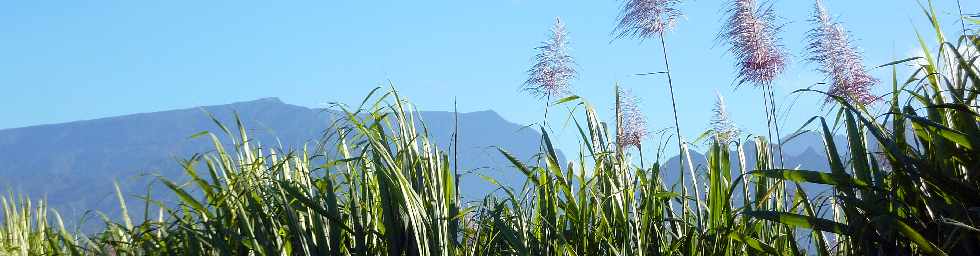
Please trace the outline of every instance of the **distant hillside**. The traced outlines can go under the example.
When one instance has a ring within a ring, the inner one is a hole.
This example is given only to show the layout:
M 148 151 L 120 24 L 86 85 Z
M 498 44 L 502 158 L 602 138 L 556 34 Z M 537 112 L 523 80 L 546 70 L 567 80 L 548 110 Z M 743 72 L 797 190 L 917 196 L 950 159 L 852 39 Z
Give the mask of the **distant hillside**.
M 804 132 L 784 141 L 783 150 L 785 163 L 781 166 L 790 169 L 801 169 L 825 172 L 830 172 L 822 134 L 814 132 Z M 674 156 L 668 159 L 660 159 L 663 181 L 668 184 L 676 184 L 679 180 L 678 156 Z M 696 149 L 691 149 L 691 161 L 701 183 L 706 177 L 707 157 Z M 754 144 L 744 145 L 742 150 L 745 154 L 746 170 L 751 171 L 755 169 L 756 161 L 756 148 Z M 831 187 L 807 183 L 801 184 L 811 197 L 826 191 Z M 739 175 L 738 155 L 733 149 L 729 154 L 733 179 Z M 835 136 L 834 140 L 840 154 L 846 154 L 846 139 L 840 136 Z M 685 175 L 689 177 L 689 172 L 686 168 L 687 161 L 685 158 Z M 778 163 L 778 152 L 773 152 L 773 156 Z M 842 155 L 842 161 L 847 162 L 848 155 Z M 735 197 L 741 198 L 740 194 L 736 192 Z M 690 178 L 686 178 L 689 183 Z
M 194 134 L 204 131 L 221 132 L 206 113 L 211 113 L 228 126 L 234 125 L 234 114 L 238 114 L 248 129 L 249 136 L 267 148 L 300 149 L 305 145 L 313 147 L 339 113 L 331 110 L 315 109 L 286 104 L 274 97 L 247 102 L 122 116 L 92 120 L 0 130 L 0 191 L 46 199 L 69 220 L 76 220 L 88 210 L 98 210 L 114 216 L 119 212 L 112 184 L 114 180 L 120 183 L 133 215 L 141 216 L 143 204 L 139 198 L 152 187 L 154 198 L 167 200 L 160 195 L 170 195 L 158 185 L 148 186 L 158 175 L 179 180 L 184 176 L 178 165 L 178 160 L 213 150 L 208 138 L 189 138 Z M 460 143 L 459 152 L 461 168 L 467 171 L 461 180 L 461 193 L 466 201 L 477 200 L 497 188 L 476 174 L 491 176 L 506 185 L 519 186 L 525 181 L 523 175 L 514 169 L 496 150 L 495 146 L 501 147 L 529 163 L 533 163 L 539 148 L 540 134 L 534 129 L 509 122 L 492 110 L 459 114 Z M 828 171 L 821 137 L 816 133 L 807 133 L 796 137 L 785 145 L 786 167 Z M 453 112 L 420 112 L 433 141 L 444 149 L 450 147 L 453 130 Z M 664 181 L 672 185 L 678 180 L 677 156 L 661 160 Z M 706 160 L 695 148 L 691 158 L 702 179 Z M 750 166 L 755 164 L 754 145 L 746 145 L 745 151 Z M 737 154 L 732 154 L 733 168 L 737 168 Z M 807 185 L 808 190 L 824 190 L 819 186 Z
M 130 115 L 92 120 L 0 130 L 0 187 L 0 191 L 46 199 L 68 219 L 78 218 L 88 209 L 100 210 L 114 216 L 118 208 L 112 184 L 114 180 L 119 181 L 135 215 L 140 214 L 143 206 L 138 196 L 146 194 L 148 182 L 158 175 L 176 179 L 184 176 L 178 166 L 178 160 L 211 150 L 212 146 L 207 138 L 189 138 L 194 134 L 204 131 L 221 132 L 206 113 L 211 112 L 226 125 L 234 126 L 234 114 L 238 113 L 248 129 L 249 136 L 266 147 L 292 149 L 300 149 L 305 144 L 314 145 L 338 113 L 333 111 L 309 108 L 286 104 L 274 98 L 223 105 Z M 492 110 L 459 114 L 460 143 L 459 148 L 460 165 L 464 169 L 493 177 L 506 184 L 519 185 L 523 182 L 522 174 L 512 169 L 493 147 L 502 147 L 519 157 L 530 161 L 538 150 L 540 134 L 534 130 L 507 121 Z M 443 148 L 448 148 L 453 130 L 453 112 L 419 112 L 425 122 L 433 141 Z M 495 188 L 477 175 L 471 174 L 462 177 L 461 193 L 469 200 L 477 199 Z M 154 195 L 163 192 L 157 184 Z

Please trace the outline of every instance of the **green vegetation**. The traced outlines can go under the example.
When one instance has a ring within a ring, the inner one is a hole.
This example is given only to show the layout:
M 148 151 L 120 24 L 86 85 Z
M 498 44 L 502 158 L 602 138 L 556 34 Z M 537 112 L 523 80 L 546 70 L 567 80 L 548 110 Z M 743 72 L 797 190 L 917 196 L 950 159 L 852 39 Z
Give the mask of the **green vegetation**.
M 575 95 L 552 102 L 576 109 L 571 117 L 581 136 L 581 151 L 568 163 L 561 163 L 544 127 L 540 161 L 526 164 L 500 148 L 500 152 L 528 182 L 523 188 L 505 187 L 471 207 L 459 203 L 456 171 L 448 153 L 429 142 L 423 121 L 417 120 L 414 110 L 394 90 L 382 95 L 370 94 L 359 108 L 341 110 L 348 114 L 328 131 L 333 149 L 277 152 L 250 141 L 241 122 L 230 128 L 216 122 L 224 134 L 201 133 L 196 136 L 213 140 L 215 151 L 182 161 L 188 183 L 159 178 L 180 201 L 172 205 L 147 199 L 143 216 L 129 216 L 123 196 L 119 196 L 122 220 L 105 219 L 106 229 L 93 235 L 66 229 L 60 216 L 41 202 L 15 196 L 3 197 L 0 230 L 0 254 L 9 255 L 664 255 L 740 255 L 744 254 L 891 255 L 980 255 L 980 115 L 978 111 L 980 38 L 972 34 L 947 42 L 932 11 L 925 7 L 936 33 L 919 36 L 925 59 L 907 59 L 884 65 L 893 69 L 892 92 L 879 103 L 889 107 L 886 113 L 871 113 L 864 103 L 810 89 L 797 92 L 832 99 L 836 116 L 814 118 L 804 126 L 823 132 L 830 170 L 793 170 L 780 168 L 765 137 L 728 142 L 712 136 L 705 175 L 680 186 L 662 180 L 658 163 L 637 165 L 642 156 L 616 145 L 617 138 L 591 103 Z M 828 196 L 808 196 L 801 183 L 822 184 L 833 192 Z M 918 68 L 905 79 L 900 79 L 895 65 L 915 62 Z M 837 147 L 833 134 L 846 134 L 847 147 Z M 757 164 L 746 167 L 746 154 L 756 154 Z M 931 55 L 928 40 L 940 44 L 939 52 Z M 745 143 L 755 144 L 756 152 L 742 150 Z M 738 154 L 736 162 L 729 161 L 731 152 Z

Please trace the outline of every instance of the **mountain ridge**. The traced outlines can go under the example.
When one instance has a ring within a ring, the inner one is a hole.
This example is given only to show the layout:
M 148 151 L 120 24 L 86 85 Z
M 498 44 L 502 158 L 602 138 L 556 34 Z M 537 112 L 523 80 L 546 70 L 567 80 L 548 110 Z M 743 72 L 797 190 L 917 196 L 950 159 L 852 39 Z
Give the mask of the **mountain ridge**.
M 132 209 L 137 209 L 138 196 L 150 191 L 155 195 L 168 194 L 157 185 L 151 188 L 156 175 L 179 180 L 184 176 L 177 162 L 194 154 L 208 152 L 213 148 L 209 140 L 190 137 L 203 131 L 210 131 L 224 137 L 210 116 L 225 124 L 234 125 L 236 116 L 245 122 L 249 136 L 261 144 L 276 147 L 280 151 L 297 150 L 308 143 L 322 139 L 323 133 L 340 114 L 333 109 L 311 108 L 288 104 L 275 96 L 225 104 L 148 112 L 52 124 L 0 129 L 0 162 L 8 163 L 0 166 L 0 189 L 40 198 L 47 198 L 53 207 L 62 211 L 69 219 L 80 216 L 90 209 L 111 213 L 118 211 L 112 183 L 118 181 Z M 539 151 L 541 135 L 535 130 L 509 121 L 493 110 L 459 113 L 461 170 L 493 177 L 503 184 L 516 187 L 523 185 L 525 177 L 496 151 L 497 146 L 525 161 L 532 163 Z M 808 132 L 784 143 L 787 168 L 799 167 L 825 172 L 826 160 L 821 134 Z M 425 123 L 432 142 L 444 149 L 450 149 L 455 113 L 443 111 L 417 111 L 417 115 Z M 476 200 L 497 188 L 474 173 L 461 177 L 462 191 L 465 200 Z M 659 161 L 664 181 L 672 185 L 678 177 L 677 155 Z M 700 176 L 707 159 L 702 153 L 692 150 L 692 161 Z M 749 166 L 755 166 L 754 144 L 748 143 L 744 148 Z M 737 154 L 731 154 L 733 176 L 737 175 Z M 139 211 L 130 210 L 135 217 Z
M 332 121 L 341 116 L 335 110 L 311 108 L 287 104 L 277 98 L 271 97 L 225 104 L 130 114 L 60 123 L 0 129 L 0 162 L 8 163 L 0 166 L 0 189 L 15 194 L 47 199 L 53 208 L 57 209 L 69 219 L 80 216 L 90 209 L 111 213 L 118 211 L 112 183 L 118 181 L 130 205 L 139 200 L 136 195 L 144 194 L 157 175 L 170 178 L 183 177 L 177 160 L 213 150 L 210 141 L 204 138 L 190 138 L 195 134 L 205 131 L 215 132 L 221 139 L 225 137 L 209 115 L 229 126 L 234 125 L 236 115 L 244 122 L 250 137 L 269 147 L 282 146 L 284 150 L 301 149 L 302 145 L 320 140 Z M 476 169 L 507 184 L 514 185 L 519 182 L 517 174 L 492 146 L 501 146 L 522 159 L 531 159 L 537 151 L 541 136 L 537 132 L 507 120 L 493 110 L 459 113 L 459 128 L 461 136 L 459 148 L 461 169 Z M 442 111 L 418 111 L 416 116 L 425 121 L 431 140 L 441 148 L 448 149 L 454 126 L 454 113 Z M 487 193 L 496 188 L 474 174 L 462 178 L 468 185 L 462 193 L 474 199 L 480 194 Z M 153 188 L 154 195 L 167 191 Z

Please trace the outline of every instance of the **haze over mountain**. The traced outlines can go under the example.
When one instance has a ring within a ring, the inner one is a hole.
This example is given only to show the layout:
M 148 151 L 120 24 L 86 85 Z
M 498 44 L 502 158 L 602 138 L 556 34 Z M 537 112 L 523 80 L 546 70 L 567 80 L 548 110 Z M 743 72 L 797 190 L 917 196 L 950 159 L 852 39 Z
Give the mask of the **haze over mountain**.
M 79 218 L 88 210 L 98 210 L 115 217 L 119 210 L 113 187 L 113 181 L 118 181 L 134 215 L 142 213 L 142 197 L 150 187 L 155 198 L 171 194 L 158 185 L 148 186 L 157 175 L 183 181 L 184 175 L 179 166 L 179 160 L 212 150 L 211 141 L 205 137 L 191 138 L 196 133 L 209 130 L 227 140 L 207 113 L 210 113 L 226 125 L 233 126 L 236 112 L 244 123 L 250 138 L 268 148 L 301 150 L 305 144 L 312 148 L 323 136 L 324 132 L 339 113 L 333 110 L 315 109 L 287 104 L 275 98 L 265 99 L 213 106 L 129 115 L 92 120 L 0 130 L 0 186 L 1 190 L 48 200 L 49 204 L 71 220 Z M 500 146 L 526 162 L 534 162 L 540 143 L 540 134 L 534 129 L 511 123 L 491 110 L 459 114 L 460 143 L 459 148 L 460 166 L 468 172 L 461 179 L 461 193 L 465 200 L 477 200 L 497 188 L 476 174 L 493 177 L 505 185 L 520 186 L 524 181 L 523 174 L 515 170 L 494 148 Z M 827 165 L 821 137 L 815 133 L 804 133 L 785 145 L 787 167 L 826 171 Z M 443 149 L 449 148 L 453 131 L 453 112 L 423 111 L 418 114 L 425 122 L 432 140 Z M 677 181 L 677 156 L 661 160 L 663 180 L 671 184 Z M 705 155 L 694 151 L 691 157 L 696 170 L 704 170 Z M 745 150 L 749 167 L 755 164 L 754 145 L 746 145 Z M 732 153 L 733 168 L 737 168 L 737 154 Z
M 68 219 L 80 216 L 90 209 L 106 212 L 112 216 L 119 211 L 112 181 L 119 181 L 134 214 L 140 213 L 143 206 L 138 196 L 146 194 L 149 182 L 157 175 L 179 180 L 184 176 L 178 161 L 213 149 L 208 137 L 190 138 L 194 134 L 208 130 L 227 140 L 207 113 L 211 113 L 224 124 L 233 128 L 235 112 L 239 115 L 252 139 L 268 148 L 301 149 L 306 143 L 312 148 L 339 113 L 333 110 L 313 109 L 284 103 L 274 97 L 251 101 L 222 105 L 129 115 L 92 120 L 0 130 L 0 178 L 0 190 L 37 198 L 45 198 Z M 512 169 L 494 146 L 504 148 L 519 158 L 530 160 L 538 151 L 540 135 L 536 130 L 509 122 L 493 111 L 459 113 L 459 155 L 461 168 L 495 178 L 505 184 L 521 184 L 523 175 Z M 423 111 L 418 114 L 426 122 L 432 141 L 446 150 L 450 144 L 453 131 L 453 112 Z M 461 193 L 467 200 L 474 200 L 496 188 L 477 175 L 469 174 L 461 177 Z M 157 184 L 153 190 L 156 197 L 166 192 Z
M 783 140 L 782 151 L 784 155 L 782 168 L 791 169 L 799 169 L 823 172 L 830 172 L 828 160 L 824 142 L 823 135 L 816 132 L 809 131 L 789 136 Z M 666 184 L 676 184 L 679 180 L 678 156 L 674 156 L 667 159 L 660 159 L 661 169 L 661 177 Z M 697 150 L 691 150 L 690 155 L 691 165 L 696 171 L 700 183 L 704 184 L 706 178 L 707 156 Z M 756 145 L 752 143 L 746 143 L 742 145 L 746 164 L 745 172 L 749 172 L 756 169 L 757 158 L 755 154 L 756 150 Z M 811 198 L 825 192 L 829 191 L 830 186 L 808 183 L 800 184 Z M 843 136 L 837 135 L 832 137 L 844 163 L 848 162 L 849 156 L 847 155 L 846 140 Z M 729 155 L 731 167 L 732 179 L 736 178 L 741 174 L 737 152 L 733 147 Z M 771 152 L 778 169 L 779 152 Z M 741 202 L 741 193 L 734 193 L 735 202 Z M 685 159 L 685 175 L 689 177 L 690 173 Z M 876 148 L 872 142 L 869 148 Z M 688 184 L 691 179 L 686 177 Z M 734 184 L 738 187 L 742 184 Z

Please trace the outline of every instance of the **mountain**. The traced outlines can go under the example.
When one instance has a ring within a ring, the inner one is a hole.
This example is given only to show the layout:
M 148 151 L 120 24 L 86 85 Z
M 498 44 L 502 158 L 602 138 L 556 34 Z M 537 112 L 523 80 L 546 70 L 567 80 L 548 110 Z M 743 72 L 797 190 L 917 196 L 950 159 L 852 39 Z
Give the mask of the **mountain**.
M 784 163 L 782 168 L 793 169 L 800 169 L 824 172 L 830 172 L 822 134 L 815 132 L 804 132 L 790 137 L 783 140 L 782 150 Z M 660 161 L 661 177 L 666 184 L 677 184 L 679 180 L 678 156 L 674 156 L 668 159 Z M 707 156 L 695 149 L 690 151 L 690 161 L 698 176 L 699 183 L 704 184 L 707 177 L 706 171 L 707 165 Z M 756 170 L 756 145 L 752 144 L 742 145 L 742 150 L 745 155 L 746 171 Z M 811 197 L 830 190 L 829 186 L 806 183 L 800 183 L 807 193 Z M 834 136 L 833 138 L 843 162 L 848 162 L 846 138 L 842 136 Z M 731 150 L 729 156 L 732 170 L 731 171 L 733 179 L 741 174 L 737 150 Z M 686 177 L 686 182 L 690 182 L 690 172 L 687 166 L 687 159 L 684 159 L 684 173 Z M 773 155 L 774 161 L 779 161 L 779 153 L 774 151 Z M 737 202 L 741 202 L 741 195 L 736 192 Z
M 257 100 L 221 105 L 121 116 L 92 120 L 0 130 L 0 191 L 45 199 L 69 221 L 77 220 L 91 210 L 101 211 L 112 217 L 118 215 L 119 209 L 113 186 L 114 181 L 118 182 L 129 203 L 131 215 L 142 216 L 143 203 L 140 197 L 151 191 L 154 198 L 167 200 L 168 191 L 155 182 L 157 175 L 181 181 L 184 175 L 179 166 L 179 160 L 212 150 L 211 142 L 206 138 L 190 138 L 203 131 L 222 134 L 208 113 L 224 124 L 233 125 L 236 113 L 248 129 L 250 138 L 267 147 L 286 149 L 302 149 L 304 145 L 314 145 L 340 113 L 330 110 L 309 108 L 287 104 L 273 97 Z M 524 176 L 513 168 L 495 149 L 500 146 L 526 162 L 533 163 L 540 145 L 540 135 L 536 130 L 508 121 L 493 111 L 459 113 L 459 163 L 465 173 L 461 178 L 461 194 L 466 201 L 478 200 L 497 188 L 479 176 L 491 176 L 503 184 L 518 187 L 524 183 Z M 784 143 L 785 167 L 822 171 L 828 171 L 822 136 L 817 133 L 809 132 L 795 136 Z M 442 148 L 449 148 L 454 130 L 454 112 L 423 111 L 417 114 L 425 123 L 432 141 Z M 673 185 L 678 179 L 677 156 L 660 161 L 664 181 Z M 706 158 L 694 148 L 690 157 L 703 183 Z M 755 164 L 754 145 L 745 145 L 746 159 L 750 167 Z M 806 183 L 805 188 L 813 194 L 828 188 Z M 733 176 L 738 176 L 737 153 L 731 154 Z M 844 139 L 837 136 L 839 151 L 844 152 Z
M 274 97 L 256 100 L 223 105 L 138 114 L 83 121 L 0 130 L 0 187 L 0 191 L 37 198 L 44 198 L 68 220 L 78 219 L 91 209 L 101 211 L 113 216 L 119 211 L 112 183 L 117 180 L 134 216 L 141 216 L 143 204 L 139 198 L 151 189 L 155 196 L 169 194 L 158 185 L 149 186 L 157 175 L 179 180 L 183 175 L 178 161 L 213 149 L 207 137 L 189 138 L 202 131 L 223 134 L 207 113 L 213 114 L 220 122 L 232 126 L 236 112 L 248 129 L 249 136 L 262 145 L 288 149 L 301 149 L 305 144 L 314 145 L 335 118 L 340 116 L 337 111 L 314 109 L 287 104 Z M 540 133 L 508 121 L 491 110 L 459 114 L 459 160 L 461 168 L 498 179 L 501 183 L 517 186 L 523 183 L 523 175 L 513 169 L 494 147 L 500 146 L 520 158 L 530 161 L 539 149 Z M 443 148 L 449 148 L 454 127 L 454 112 L 425 111 L 417 113 L 425 122 L 433 142 Z M 475 200 L 496 188 L 475 174 L 466 174 L 461 179 L 461 194 L 468 200 Z

